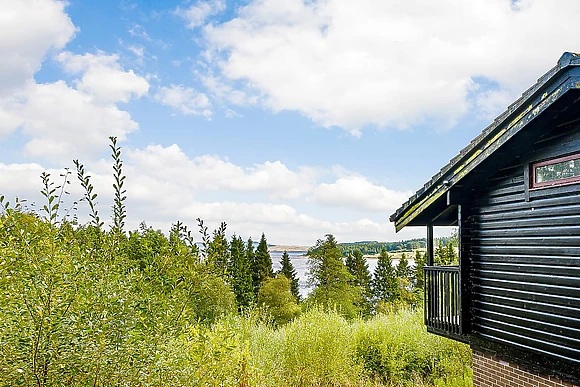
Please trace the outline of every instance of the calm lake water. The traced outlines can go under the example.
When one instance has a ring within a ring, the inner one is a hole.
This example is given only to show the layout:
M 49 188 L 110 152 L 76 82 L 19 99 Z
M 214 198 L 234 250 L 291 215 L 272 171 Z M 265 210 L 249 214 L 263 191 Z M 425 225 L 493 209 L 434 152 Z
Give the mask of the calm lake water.
M 302 297 L 306 297 L 312 290 L 308 283 L 308 273 L 309 269 L 308 264 L 308 258 L 303 255 L 307 252 L 303 251 L 301 252 L 288 252 L 292 263 L 298 275 L 300 292 Z M 280 264 L 283 252 L 271 251 L 270 253 L 273 263 L 273 267 L 275 271 L 279 270 L 281 268 L 281 264 Z M 377 259 L 367 259 L 371 276 L 377 265 Z M 393 259 L 393 264 L 395 267 L 398 263 L 398 260 Z M 410 265 L 413 265 L 413 260 L 409 260 Z

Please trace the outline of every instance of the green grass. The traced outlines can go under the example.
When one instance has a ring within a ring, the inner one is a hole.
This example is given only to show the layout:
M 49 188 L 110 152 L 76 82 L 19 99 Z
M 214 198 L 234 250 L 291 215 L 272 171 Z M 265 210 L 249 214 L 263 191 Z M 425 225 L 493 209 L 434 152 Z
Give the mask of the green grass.
M 469 348 L 462 344 L 427 333 L 422 324 L 420 311 L 402 311 L 395 314 L 377 316 L 369 320 L 347 321 L 337 313 L 312 310 L 285 326 L 277 328 L 263 322 L 255 316 L 245 317 L 235 316 L 222 320 L 211 327 L 194 327 L 186 334 L 172 341 L 165 349 L 161 357 L 164 371 L 159 373 L 156 381 L 149 380 L 157 385 L 282 386 L 472 386 L 472 380 L 470 368 L 471 356 Z

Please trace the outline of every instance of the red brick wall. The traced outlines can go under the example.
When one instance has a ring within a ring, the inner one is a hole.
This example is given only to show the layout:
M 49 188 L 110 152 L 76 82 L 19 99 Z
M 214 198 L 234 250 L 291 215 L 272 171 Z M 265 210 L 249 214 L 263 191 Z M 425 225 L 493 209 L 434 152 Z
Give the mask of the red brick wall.
M 516 364 L 510 363 L 502 360 L 494 356 L 486 354 L 473 350 L 473 373 L 474 387 L 556 387 L 560 386 L 571 387 L 580 387 L 580 386 L 560 380 L 556 378 L 526 371 Z

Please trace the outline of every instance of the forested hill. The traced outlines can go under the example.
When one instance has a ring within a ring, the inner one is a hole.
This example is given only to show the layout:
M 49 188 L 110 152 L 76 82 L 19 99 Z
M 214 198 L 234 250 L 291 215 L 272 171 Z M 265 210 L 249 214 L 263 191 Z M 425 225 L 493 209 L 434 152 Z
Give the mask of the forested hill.
M 387 252 L 398 251 L 412 251 L 417 249 L 426 248 L 426 238 L 417 238 L 413 239 L 394 242 L 362 241 L 356 242 L 340 243 L 339 247 L 343 253 L 359 249 L 364 255 L 378 254 L 384 248 Z M 438 242 L 441 239 L 442 245 L 446 245 L 454 237 L 443 237 L 441 238 L 436 238 Z

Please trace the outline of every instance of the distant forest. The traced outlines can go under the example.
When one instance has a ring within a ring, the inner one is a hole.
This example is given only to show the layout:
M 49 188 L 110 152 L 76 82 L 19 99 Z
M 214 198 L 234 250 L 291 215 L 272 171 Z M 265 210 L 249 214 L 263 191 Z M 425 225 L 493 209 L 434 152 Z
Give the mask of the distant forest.
M 417 238 L 394 242 L 362 241 L 358 242 L 339 243 L 339 247 L 344 256 L 350 251 L 359 250 L 365 255 L 370 255 L 379 254 L 383 248 L 388 252 L 393 252 L 402 251 L 409 252 L 418 249 L 426 248 L 426 238 Z M 443 246 L 450 242 L 457 240 L 456 236 L 446 237 L 436 238 L 435 245 L 438 245 L 440 240 Z

